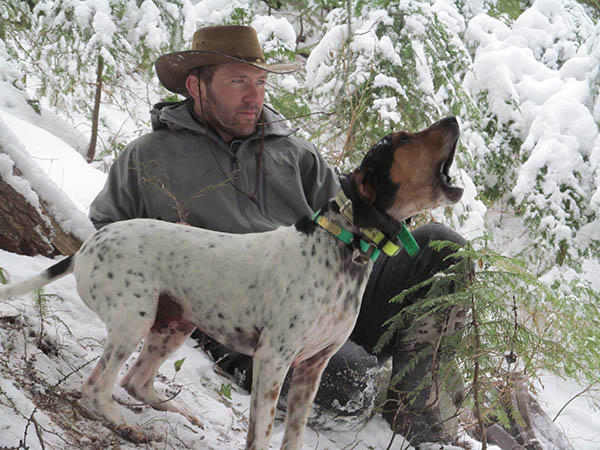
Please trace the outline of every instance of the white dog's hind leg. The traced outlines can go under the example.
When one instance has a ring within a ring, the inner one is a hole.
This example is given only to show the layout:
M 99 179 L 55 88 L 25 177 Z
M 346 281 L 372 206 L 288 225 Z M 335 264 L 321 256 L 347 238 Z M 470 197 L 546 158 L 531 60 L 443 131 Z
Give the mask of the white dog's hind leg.
M 84 403 L 92 413 L 108 421 L 114 431 L 125 439 L 138 443 L 148 442 L 150 440 L 139 427 L 128 424 L 119 408 L 112 398 L 112 392 L 119 371 L 126 360 L 135 350 L 139 343 L 149 331 L 152 325 L 153 319 L 149 318 L 145 319 L 138 316 L 133 320 L 128 320 L 127 314 L 121 314 L 121 320 L 112 320 L 107 323 L 107 330 L 108 334 L 102 356 L 91 374 L 82 386 L 82 395 Z
M 188 321 L 170 321 L 164 324 L 155 324 L 146 337 L 142 351 L 123 379 L 120 384 L 133 397 L 159 410 L 175 412 L 184 416 L 194 425 L 203 428 L 203 422 L 174 399 L 169 400 L 166 396 L 157 392 L 154 387 L 154 381 L 158 370 L 165 360 L 171 356 L 189 337 L 196 327 Z

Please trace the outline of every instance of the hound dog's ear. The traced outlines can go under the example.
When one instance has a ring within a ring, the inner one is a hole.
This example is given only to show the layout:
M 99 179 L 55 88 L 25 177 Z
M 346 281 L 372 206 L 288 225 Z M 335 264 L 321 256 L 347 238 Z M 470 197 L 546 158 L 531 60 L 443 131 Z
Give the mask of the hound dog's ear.
M 394 158 L 394 154 L 393 133 L 386 136 L 379 141 L 368 151 L 359 167 L 354 171 L 353 175 L 358 193 L 363 201 L 367 204 L 373 206 L 382 211 L 386 210 L 393 200 L 393 196 L 398 188 L 390 179 L 390 171 Z
M 353 176 L 357 188 L 357 192 L 363 201 L 371 206 L 375 202 L 376 198 L 376 189 L 372 182 L 373 178 L 369 176 L 365 176 L 365 171 L 359 168 L 354 171 Z

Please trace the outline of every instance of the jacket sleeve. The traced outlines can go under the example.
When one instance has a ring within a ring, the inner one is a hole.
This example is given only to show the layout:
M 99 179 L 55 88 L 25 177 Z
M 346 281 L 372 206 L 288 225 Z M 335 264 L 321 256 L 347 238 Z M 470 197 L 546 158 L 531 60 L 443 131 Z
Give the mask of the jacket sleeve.
M 334 168 L 328 164 L 319 151 L 314 145 L 308 144 L 310 148 L 301 164 L 302 178 L 303 187 L 306 198 L 313 211 L 323 207 L 328 201 L 337 194 L 340 188 L 339 181 L 339 177 Z
M 94 226 L 99 229 L 113 222 L 130 219 L 148 217 L 143 199 L 140 169 L 138 170 L 139 163 L 137 158 L 138 152 L 134 141 L 118 157 L 109 170 L 106 182 L 102 190 L 91 204 L 89 216 Z

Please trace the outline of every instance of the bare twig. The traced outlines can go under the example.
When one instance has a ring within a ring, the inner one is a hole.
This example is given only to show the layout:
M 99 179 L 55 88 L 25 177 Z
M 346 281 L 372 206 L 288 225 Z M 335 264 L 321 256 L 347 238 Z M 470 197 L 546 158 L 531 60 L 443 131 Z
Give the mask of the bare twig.
M 164 182 L 157 177 L 151 177 L 147 176 L 148 172 L 144 167 L 138 170 L 143 170 L 146 175 L 142 175 L 143 181 L 151 184 L 169 198 L 173 201 L 173 202 L 181 223 L 187 223 L 187 219 L 188 213 L 187 208 L 187 204 L 191 201 L 200 197 L 210 190 L 215 189 L 230 184 L 236 172 L 232 172 L 231 175 L 218 183 L 204 187 L 191 197 L 184 202 L 181 202 L 176 196 L 164 183 Z
M 125 406 L 136 408 L 144 407 L 149 405 L 146 403 L 130 403 L 119 400 L 119 403 L 123 404 Z M 156 403 L 157 404 L 162 404 L 172 400 L 177 397 L 181 393 L 182 389 L 179 389 L 179 390 L 169 397 Z
M 65 375 L 54 384 L 51 388 L 53 389 L 57 387 L 70 377 L 70 376 L 84 368 L 93 362 L 94 362 L 100 358 L 100 356 L 98 356 L 86 362 L 85 363 L 78 367 L 77 367 L 70 372 Z
M 44 441 L 42 437 L 42 430 L 34 416 L 34 414 L 36 410 L 31 414 L 30 419 L 34 425 L 34 428 L 42 449 L 43 450 L 45 450 L 45 446 Z
M 390 450 L 392 447 L 392 445 L 396 437 L 396 433 L 393 431 L 392 430 L 392 435 L 389 442 L 387 448 L 386 446 L 386 450 Z
M 87 153 L 87 162 L 90 163 L 93 161 L 96 151 L 96 147 L 98 134 L 100 106 L 103 86 L 103 82 L 104 60 L 102 56 L 98 55 L 96 75 L 97 75 L 95 89 L 95 94 L 92 118 L 92 126 L 91 137 Z
M 573 401 L 587 392 L 591 390 L 591 388 L 597 383 L 595 382 L 594 382 L 581 391 L 570 398 L 560 409 L 552 420 L 554 423 L 559 416 L 566 408 Z

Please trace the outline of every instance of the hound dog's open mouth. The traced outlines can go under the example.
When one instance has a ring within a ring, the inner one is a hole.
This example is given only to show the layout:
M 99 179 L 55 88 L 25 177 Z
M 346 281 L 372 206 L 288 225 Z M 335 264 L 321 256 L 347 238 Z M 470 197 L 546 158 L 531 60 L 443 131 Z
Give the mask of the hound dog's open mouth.
M 463 189 L 452 185 L 452 180 L 449 174 L 450 169 L 453 162 L 456 151 L 458 140 L 460 133 L 458 122 L 453 118 L 448 118 L 439 122 L 447 128 L 447 133 L 443 145 L 447 151 L 447 156 L 441 163 L 439 169 L 439 179 L 444 193 L 450 202 L 457 202 L 461 197 L 463 193 Z

